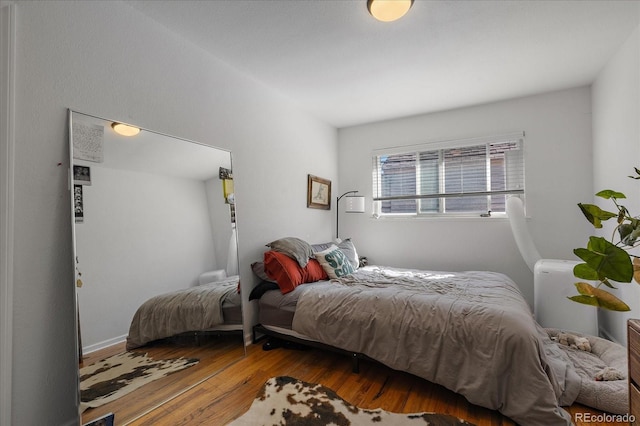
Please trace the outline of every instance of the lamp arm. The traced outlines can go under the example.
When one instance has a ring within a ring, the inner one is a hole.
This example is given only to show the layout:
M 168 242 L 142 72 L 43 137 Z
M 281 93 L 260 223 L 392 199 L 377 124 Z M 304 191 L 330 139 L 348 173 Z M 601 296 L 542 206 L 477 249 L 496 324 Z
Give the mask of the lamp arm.
M 348 191 L 337 197 L 336 202 L 336 239 L 340 238 L 339 237 L 339 207 L 339 201 L 345 196 L 349 194 L 354 194 L 358 192 L 359 191 L 354 190 L 352 191 Z
M 337 202 L 341 201 L 339 200 L 341 199 L 345 196 L 349 194 L 353 194 L 359 192 L 355 190 L 352 191 L 348 191 L 342 194 L 341 196 L 337 197 Z

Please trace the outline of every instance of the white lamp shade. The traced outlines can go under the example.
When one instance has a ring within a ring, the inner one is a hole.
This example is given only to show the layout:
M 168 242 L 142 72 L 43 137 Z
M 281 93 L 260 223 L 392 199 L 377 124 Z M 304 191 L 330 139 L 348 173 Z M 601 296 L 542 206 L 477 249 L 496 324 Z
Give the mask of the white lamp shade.
M 350 213 L 365 213 L 365 196 L 346 196 L 345 199 L 346 204 L 345 207 L 345 212 Z

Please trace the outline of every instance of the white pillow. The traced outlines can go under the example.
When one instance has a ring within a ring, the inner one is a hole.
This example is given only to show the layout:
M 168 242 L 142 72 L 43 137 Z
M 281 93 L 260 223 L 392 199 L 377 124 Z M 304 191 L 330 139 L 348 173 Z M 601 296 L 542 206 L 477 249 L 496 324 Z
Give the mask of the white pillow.
M 338 278 L 352 274 L 355 270 L 344 252 L 335 245 L 331 245 L 328 249 L 314 253 L 315 257 L 329 277 L 333 279 Z
M 203 273 L 199 277 L 199 285 L 204 285 L 212 283 L 221 281 L 227 278 L 226 271 L 221 269 L 222 270 L 216 270 Z

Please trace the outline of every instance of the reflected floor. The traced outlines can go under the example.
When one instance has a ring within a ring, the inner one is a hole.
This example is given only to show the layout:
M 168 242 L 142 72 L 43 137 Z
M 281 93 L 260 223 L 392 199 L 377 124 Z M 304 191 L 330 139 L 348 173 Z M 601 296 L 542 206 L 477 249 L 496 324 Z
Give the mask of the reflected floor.
M 92 421 L 107 413 L 114 412 L 116 424 L 122 425 L 151 410 L 204 380 L 245 355 L 241 332 L 229 332 L 224 334 L 185 335 L 157 341 L 140 348 L 135 349 L 136 352 L 144 352 L 153 358 L 164 359 L 186 357 L 200 359 L 199 363 L 193 366 L 152 382 L 130 393 L 119 399 L 99 407 L 87 409 L 82 415 L 82 424 Z M 79 367 L 88 366 L 100 360 L 119 353 L 125 352 L 125 342 L 85 355 Z

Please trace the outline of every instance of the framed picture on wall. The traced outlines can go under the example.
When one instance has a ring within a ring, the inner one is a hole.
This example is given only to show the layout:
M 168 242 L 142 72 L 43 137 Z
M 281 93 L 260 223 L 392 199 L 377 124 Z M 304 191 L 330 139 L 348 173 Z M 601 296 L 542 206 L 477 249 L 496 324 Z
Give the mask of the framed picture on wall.
M 331 182 L 332 181 L 308 174 L 307 202 L 307 207 L 312 208 L 329 210 L 331 207 Z
M 73 176 L 75 185 L 91 185 L 91 174 L 90 167 L 78 165 L 73 165 Z

